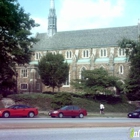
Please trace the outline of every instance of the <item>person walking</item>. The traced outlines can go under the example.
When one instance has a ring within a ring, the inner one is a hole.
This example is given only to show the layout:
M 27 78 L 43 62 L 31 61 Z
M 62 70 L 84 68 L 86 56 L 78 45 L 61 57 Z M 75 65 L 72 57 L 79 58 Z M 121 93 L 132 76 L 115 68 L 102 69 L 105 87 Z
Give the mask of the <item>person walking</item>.
M 104 114 L 104 108 L 105 108 L 103 104 L 101 102 L 100 105 L 100 114 Z

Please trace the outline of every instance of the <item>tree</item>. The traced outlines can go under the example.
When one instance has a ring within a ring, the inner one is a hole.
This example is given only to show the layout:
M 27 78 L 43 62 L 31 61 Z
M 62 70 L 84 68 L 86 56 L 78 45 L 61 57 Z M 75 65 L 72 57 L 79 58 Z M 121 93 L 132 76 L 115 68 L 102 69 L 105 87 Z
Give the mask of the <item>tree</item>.
M 120 41 L 119 40 L 119 45 L 121 48 L 126 50 L 126 54 L 129 58 L 130 64 L 130 69 L 128 77 L 126 80 L 125 87 L 125 91 L 127 96 L 129 100 L 140 100 L 140 41 L 136 41 L 128 39 L 124 39 Z
M 67 79 L 69 74 L 69 66 L 65 61 L 64 63 L 64 59 L 63 55 L 59 54 L 55 54 L 50 53 L 46 54 L 46 56 L 44 56 L 40 59 L 39 64 L 38 66 L 40 75 L 43 83 L 47 86 L 52 87 L 54 93 L 54 88 L 57 87 L 58 87 L 58 91 L 59 90 L 63 83 L 66 82 Z
M 106 70 L 102 68 L 98 68 L 100 69 L 88 70 L 86 70 L 82 72 L 82 79 L 77 79 L 73 81 L 72 80 L 72 85 L 77 89 L 83 90 L 85 93 L 92 94 L 97 94 L 98 92 L 103 93 L 109 94 L 111 93 L 112 95 L 112 91 L 109 88 L 114 86 L 119 89 L 120 88 L 118 83 L 120 81 L 118 81 L 119 79 L 118 78 L 114 76 L 110 76 Z
M 29 35 L 31 35 L 31 34 L 30 30 L 34 27 L 36 27 L 38 26 L 33 19 L 31 19 L 29 14 L 25 13 L 23 8 L 20 7 L 19 3 L 15 0 L 0 0 L 0 65 L 1 63 L 0 72 L 0 88 L 2 88 L 2 84 L 6 81 L 10 79 L 16 74 L 15 69 L 15 65 L 18 64 L 22 64 L 29 63 L 31 55 L 31 51 L 30 50 L 31 44 L 36 42 L 37 40 Z
M 55 94 L 53 98 L 52 97 L 51 106 L 53 109 L 59 109 L 64 106 L 68 105 L 72 105 L 72 95 L 69 93 L 64 92 L 60 92 L 60 93 Z

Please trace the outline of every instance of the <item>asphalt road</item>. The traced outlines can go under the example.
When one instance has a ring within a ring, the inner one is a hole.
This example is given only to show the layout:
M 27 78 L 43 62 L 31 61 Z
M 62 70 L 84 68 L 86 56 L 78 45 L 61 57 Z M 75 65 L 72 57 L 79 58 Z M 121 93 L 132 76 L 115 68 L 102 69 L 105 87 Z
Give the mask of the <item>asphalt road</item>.
M 129 139 L 130 133 L 130 128 L 128 127 L 118 127 L 116 128 L 111 127 L 107 128 L 69 128 L 61 129 L 63 128 L 47 129 L 20 129 L 10 130 L 0 130 L 0 140 L 131 140 Z M 135 131 L 139 131 L 140 129 L 140 127 L 135 127 Z M 140 138 L 140 137 L 134 137 L 133 140 L 139 140 Z
M 24 129 L 31 128 L 29 129 L 38 128 L 83 128 L 100 127 L 134 127 L 139 127 L 140 125 L 140 119 L 138 118 L 132 119 L 134 118 L 89 118 L 85 117 L 87 118 L 81 118 L 83 119 L 77 118 L 0 118 L 0 129 Z

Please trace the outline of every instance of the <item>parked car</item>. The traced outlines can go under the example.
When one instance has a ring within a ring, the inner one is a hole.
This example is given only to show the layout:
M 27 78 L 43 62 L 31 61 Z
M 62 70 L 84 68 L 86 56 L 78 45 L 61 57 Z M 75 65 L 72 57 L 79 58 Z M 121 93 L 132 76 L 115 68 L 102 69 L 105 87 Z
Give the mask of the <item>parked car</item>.
M 128 113 L 128 117 L 131 118 L 140 118 L 140 109 L 138 109 L 132 112 Z
M 51 111 L 49 112 L 49 116 L 53 117 L 57 117 L 61 118 L 66 117 L 75 117 L 84 118 L 82 117 L 87 116 L 87 111 L 86 110 L 74 105 L 67 105 L 69 106 L 65 106 L 57 110 Z
M 32 118 L 37 115 L 38 115 L 38 109 L 36 108 L 30 107 L 26 105 L 13 105 L 7 108 L 0 109 L 0 117 L 8 118 L 9 117 L 17 117 L 26 116 Z

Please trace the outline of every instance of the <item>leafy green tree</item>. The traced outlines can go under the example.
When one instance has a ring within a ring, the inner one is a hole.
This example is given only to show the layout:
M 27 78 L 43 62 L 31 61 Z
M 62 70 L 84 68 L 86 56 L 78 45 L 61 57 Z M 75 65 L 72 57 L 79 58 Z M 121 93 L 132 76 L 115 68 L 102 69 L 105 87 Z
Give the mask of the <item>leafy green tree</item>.
M 124 39 L 119 42 L 119 45 L 121 48 L 126 50 L 126 54 L 129 58 L 130 64 L 130 69 L 128 78 L 126 80 L 125 87 L 125 91 L 127 96 L 129 100 L 140 100 L 140 41 L 136 41 L 128 39 Z
M 69 93 L 62 92 L 55 94 L 53 100 L 52 98 L 51 107 L 54 109 L 59 109 L 64 106 L 67 105 L 72 105 L 72 95 Z
M 23 8 L 21 8 L 19 3 L 15 0 L 0 0 L 0 66 L 1 64 L 0 71 L 0 88 L 4 87 L 3 86 L 3 83 L 9 79 L 12 79 L 13 75 L 15 75 L 15 64 L 24 64 L 29 62 L 30 61 L 31 53 L 30 49 L 31 45 L 37 41 L 36 39 L 30 36 L 31 34 L 30 30 L 34 27 L 36 27 L 38 26 L 33 19 L 31 19 L 29 14 L 25 13 Z
M 72 85 L 77 89 L 82 90 L 86 93 L 91 94 L 98 94 L 96 93 L 100 92 L 108 94 L 112 94 L 112 91 L 108 88 L 113 87 L 117 87 L 115 88 L 120 89 L 120 87 L 118 83 L 120 81 L 118 81 L 119 79 L 118 78 L 114 76 L 110 76 L 106 70 L 102 68 L 100 68 L 98 69 L 90 70 L 86 70 L 82 72 L 82 79 L 77 79 L 72 81 Z
M 39 67 L 39 72 L 43 83 L 47 86 L 52 87 L 54 93 L 54 88 L 57 87 L 58 87 L 59 90 L 60 88 L 64 82 L 66 82 L 67 79 L 69 74 L 69 66 L 65 61 L 64 63 L 64 59 L 63 55 L 59 54 L 55 54 L 50 53 L 46 54 L 46 56 L 43 56 L 39 62 L 38 69 Z

